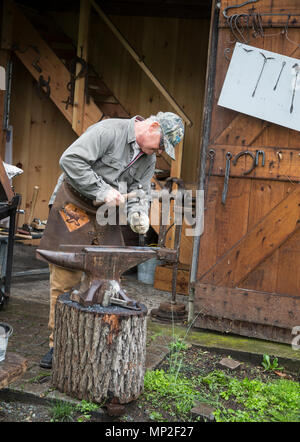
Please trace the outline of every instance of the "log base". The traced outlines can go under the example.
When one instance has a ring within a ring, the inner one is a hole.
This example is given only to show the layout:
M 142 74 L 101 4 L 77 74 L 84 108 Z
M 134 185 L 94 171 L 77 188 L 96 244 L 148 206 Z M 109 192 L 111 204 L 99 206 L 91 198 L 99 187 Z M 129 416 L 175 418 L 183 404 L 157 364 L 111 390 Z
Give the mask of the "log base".
M 76 302 L 71 301 L 69 292 L 60 296 L 56 304 L 52 377 L 52 385 L 60 391 L 72 397 L 98 403 L 108 400 L 122 404 L 128 403 L 138 398 L 143 391 L 146 353 L 146 322 L 147 308 L 141 304 L 141 311 L 136 311 L 117 306 L 103 307 L 99 304 L 88 307 L 84 307 Z

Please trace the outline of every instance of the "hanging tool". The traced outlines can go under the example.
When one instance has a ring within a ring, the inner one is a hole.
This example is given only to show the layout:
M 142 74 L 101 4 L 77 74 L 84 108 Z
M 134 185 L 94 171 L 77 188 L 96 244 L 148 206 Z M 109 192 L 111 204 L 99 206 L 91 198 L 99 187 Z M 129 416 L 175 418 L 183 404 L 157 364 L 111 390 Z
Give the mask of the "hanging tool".
M 275 91 L 278 85 L 281 75 L 286 64 L 285 60 L 283 63 L 282 61 L 282 66 L 277 80 L 275 85 L 273 89 Z
M 260 165 L 265 166 L 265 152 L 262 150 L 256 150 L 255 165 L 256 168 L 259 164 L 259 155 L 262 155 L 262 164 Z
M 209 166 L 206 183 L 205 186 L 205 206 L 206 204 L 208 192 L 208 189 L 210 177 L 212 172 L 214 163 L 215 155 L 215 151 L 214 149 L 210 149 L 208 153 L 209 162 Z
M 48 76 L 48 81 L 45 80 L 43 76 L 44 75 L 40 75 L 39 80 L 37 84 L 37 92 L 40 99 L 45 98 L 49 98 L 51 93 L 50 82 L 50 76 Z
M 292 68 L 295 69 L 296 73 L 294 85 L 293 90 L 292 100 L 290 109 L 290 113 L 294 112 L 293 111 L 294 105 L 294 100 L 297 83 L 297 80 L 300 69 L 299 65 L 297 63 L 295 64 L 294 64 Z
M 232 156 L 231 152 L 227 152 L 226 155 L 226 166 L 225 173 L 223 190 L 222 195 L 222 204 L 224 204 L 225 206 L 227 196 L 229 179 L 230 169 L 230 162 L 232 158 Z
M 235 155 L 233 162 L 233 165 L 236 166 L 237 162 L 240 157 L 244 155 L 248 155 L 252 157 L 253 162 L 250 168 L 242 173 L 244 174 L 242 175 L 247 175 L 253 171 L 256 166 L 256 157 L 252 151 L 246 150 L 247 151 L 242 151 Z
M 260 53 L 263 57 L 264 58 L 263 65 L 260 72 L 256 85 L 252 94 L 252 97 L 254 97 L 259 83 L 262 76 L 263 72 L 268 60 L 274 59 L 274 57 L 266 57 L 261 51 Z
M 67 85 L 67 88 L 70 93 L 66 101 L 61 101 L 66 104 L 66 108 L 67 110 L 69 105 L 74 106 L 75 83 L 77 79 L 83 76 L 85 77 L 85 94 L 86 102 L 89 103 L 88 84 L 88 63 L 81 57 L 77 56 L 71 60 L 69 69 L 70 71 L 70 77 L 71 75 L 70 81 Z M 76 68 L 78 62 L 81 66 L 81 70 L 79 71 L 77 75 L 76 74 Z M 81 54 L 82 52 L 82 47 L 81 49 Z

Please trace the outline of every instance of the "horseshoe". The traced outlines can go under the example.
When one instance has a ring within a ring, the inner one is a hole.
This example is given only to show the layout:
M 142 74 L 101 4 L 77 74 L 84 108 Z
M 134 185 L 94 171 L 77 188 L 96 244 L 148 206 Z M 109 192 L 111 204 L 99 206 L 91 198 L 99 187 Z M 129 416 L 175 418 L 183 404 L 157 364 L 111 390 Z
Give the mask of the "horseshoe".
M 253 152 L 246 150 L 247 151 L 238 152 L 240 153 L 236 154 L 233 160 L 233 165 L 236 166 L 238 160 L 241 156 L 246 155 L 250 155 L 253 161 L 253 163 L 249 170 L 243 172 L 243 175 L 246 175 L 252 172 L 256 166 L 256 157 Z

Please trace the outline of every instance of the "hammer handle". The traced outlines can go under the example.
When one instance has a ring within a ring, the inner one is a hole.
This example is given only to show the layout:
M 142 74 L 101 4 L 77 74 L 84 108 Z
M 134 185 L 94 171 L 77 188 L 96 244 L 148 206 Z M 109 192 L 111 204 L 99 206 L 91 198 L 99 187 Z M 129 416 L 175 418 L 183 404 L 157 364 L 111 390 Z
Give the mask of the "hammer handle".
M 31 208 L 29 217 L 28 221 L 28 225 L 30 226 L 33 220 L 35 207 L 36 206 L 37 198 L 39 190 L 39 186 L 34 186 L 33 198 L 32 199 Z
M 123 196 L 125 200 L 131 198 L 135 197 L 137 196 L 137 192 L 135 191 L 134 191 L 124 194 L 121 195 Z M 95 200 L 93 202 L 94 207 L 95 206 L 99 206 L 104 204 L 104 202 L 100 202 L 100 203 Z

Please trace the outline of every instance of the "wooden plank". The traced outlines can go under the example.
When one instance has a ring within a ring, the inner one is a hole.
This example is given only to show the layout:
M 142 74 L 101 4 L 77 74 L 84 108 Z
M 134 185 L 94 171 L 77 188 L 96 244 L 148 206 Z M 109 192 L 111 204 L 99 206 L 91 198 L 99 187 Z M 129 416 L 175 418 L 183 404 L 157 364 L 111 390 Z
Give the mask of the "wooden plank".
M 172 290 L 172 268 L 169 266 L 157 266 L 156 268 L 155 275 L 154 288 L 159 290 L 171 292 Z M 178 269 L 176 289 L 176 293 L 180 294 L 189 295 L 189 275 L 190 273 L 188 269 Z
M 167 90 L 155 76 L 130 44 L 128 41 L 112 22 L 95 1 L 91 0 L 91 4 L 105 23 L 119 40 L 129 53 L 158 89 L 168 102 L 181 117 L 185 122 L 188 126 L 192 126 L 193 123 L 183 110 L 177 103 Z
M 233 288 L 218 286 L 196 282 L 195 287 L 196 291 L 195 306 L 195 312 L 201 312 L 201 314 L 223 319 L 223 318 L 232 320 L 245 321 L 253 324 L 264 324 L 291 329 L 294 326 L 300 324 L 300 296 L 282 295 L 273 293 L 254 291 L 245 289 Z
M 255 226 L 266 214 L 289 194 L 293 185 L 290 183 L 277 182 L 275 181 L 271 182 L 259 180 L 251 180 L 251 187 L 249 207 L 248 226 L 248 230 Z M 271 256 L 264 261 L 252 272 L 248 276 L 242 283 L 243 288 L 253 289 L 253 290 L 274 292 L 283 293 L 288 293 L 293 294 L 289 291 L 277 290 L 279 250 L 276 250 Z
M 5 360 L 0 364 L 0 389 L 6 388 L 10 383 L 15 381 L 23 375 L 26 371 L 28 367 L 28 362 L 24 357 L 20 355 L 15 353 L 7 352 Z
M 80 5 L 79 26 L 77 48 L 77 56 L 83 58 L 87 63 L 88 57 L 88 44 L 89 24 L 90 8 L 90 4 L 89 0 L 80 0 Z M 74 99 L 73 114 L 72 127 L 75 132 L 79 134 L 83 132 L 84 115 L 85 103 L 86 98 L 85 95 L 85 76 L 75 79 Z M 77 62 L 76 69 L 76 76 L 78 75 L 81 69 L 81 65 Z
M 299 205 L 300 191 L 300 187 L 296 186 L 287 197 L 276 206 L 226 253 L 222 257 L 212 268 L 201 277 L 201 281 L 218 285 L 233 287 L 237 286 L 245 278 L 265 259 L 269 256 L 293 234 L 297 231 L 300 226 L 300 209 Z
M 253 144 L 258 137 L 270 124 L 270 123 L 261 120 L 244 114 L 239 113 L 235 117 L 226 127 L 214 140 L 214 144 L 221 145 L 221 144 L 228 145 L 233 145 L 238 144 L 244 146 L 248 146 Z
M 230 173 L 230 177 L 250 178 L 294 182 L 300 181 L 300 153 L 298 148 L 282 148 L 267 146 L 258 146 L 230 145 L 216 145 L 214 144 L 209 146 L 209 149 L 214 149 L 216 154 L 212 171 L 212 175 L 221 176 L 225 176 L 226 154 L 229 150 L 233 157 L 231 162 Z M 238 159 L 236 166 L 233 163 L 234 156 L 239 153 L 247 150 L 251 152 L 255 155 L 257 150 L 263 150 L 265 154 L 265 166 L 262 166 L 262 155 L 259 156 L 259 164 L 250 174 L 242 175 L 251 168 L 253 161 L 250 155 L 244 155 Z

